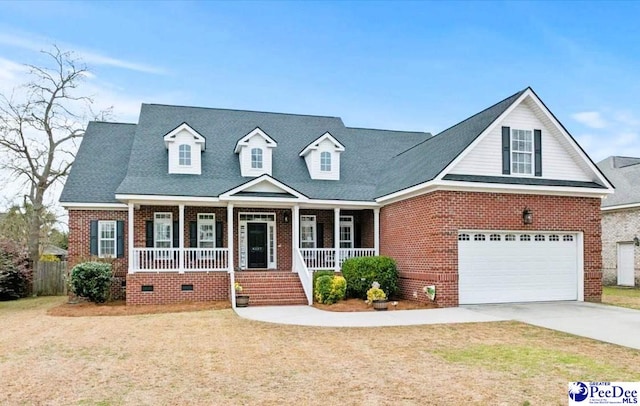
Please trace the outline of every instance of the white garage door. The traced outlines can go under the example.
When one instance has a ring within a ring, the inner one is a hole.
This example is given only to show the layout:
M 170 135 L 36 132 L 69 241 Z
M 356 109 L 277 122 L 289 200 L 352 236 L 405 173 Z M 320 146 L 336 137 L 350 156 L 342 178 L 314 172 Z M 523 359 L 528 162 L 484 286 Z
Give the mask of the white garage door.
M 458 233 L 459 304 L 497 303 L 566 300 L 577 300 L 578 292 L 578 271 L 577 238 L 575 234 L 539 232 L 522 233 L 510 232 L 480 232 L 471 231 Z

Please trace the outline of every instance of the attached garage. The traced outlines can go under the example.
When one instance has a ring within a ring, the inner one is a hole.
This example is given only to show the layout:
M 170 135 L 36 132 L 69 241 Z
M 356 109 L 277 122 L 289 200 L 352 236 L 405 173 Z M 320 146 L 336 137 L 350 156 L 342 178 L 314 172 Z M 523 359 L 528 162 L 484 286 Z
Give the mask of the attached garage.
M 582 280 L 582 264 L 579 247 L 579 235 L 572 233 L 534 231 L 526 232 L 465 231 L 458 233 L 459 304 L 466 304 L 574 300 L 579 298 L 579 284 Z

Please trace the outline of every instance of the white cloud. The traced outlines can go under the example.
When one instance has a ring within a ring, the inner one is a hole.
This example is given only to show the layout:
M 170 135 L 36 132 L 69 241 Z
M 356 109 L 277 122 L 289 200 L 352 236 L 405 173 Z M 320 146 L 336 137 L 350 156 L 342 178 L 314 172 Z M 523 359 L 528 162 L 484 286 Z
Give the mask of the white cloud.
M 4 33 L 0 33 L 0 44 L 2 44 L 24 49 L 38 52 L 52 48 L 52 44 L 57 44 L 62 50 L 72 50 L 84 62 L 91 65 L 101 65 L 114 67 L 146 73 L 157 74 L 167 74 L 163 68 L 121 59 L 110 57 L 91 50 L 83 49 L 75 45 L 62 43 L 54 40 L 35 36 L 30 34 L 23 34 L 19 36 Z
M 571 117 L 582 124 L 594 129 L 600 129 L 605 128 L 608 124 L 604 119 L 599 112 L 593 111 L 587 112 L 581 112 L 573 114 Z

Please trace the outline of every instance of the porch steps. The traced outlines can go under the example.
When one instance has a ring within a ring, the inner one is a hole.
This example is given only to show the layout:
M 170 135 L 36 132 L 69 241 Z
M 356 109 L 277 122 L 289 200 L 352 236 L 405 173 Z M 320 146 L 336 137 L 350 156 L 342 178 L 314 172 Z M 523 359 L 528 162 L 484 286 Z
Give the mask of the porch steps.
M 287 271 L 237 271 L 235 274 L 235 281 L 240 283 L 243 287 L 243 294 L 250 296 L 249 302 L 249 306 L 295 305 L 304 305 L 308 303 L 301 283 L 297 274 Z

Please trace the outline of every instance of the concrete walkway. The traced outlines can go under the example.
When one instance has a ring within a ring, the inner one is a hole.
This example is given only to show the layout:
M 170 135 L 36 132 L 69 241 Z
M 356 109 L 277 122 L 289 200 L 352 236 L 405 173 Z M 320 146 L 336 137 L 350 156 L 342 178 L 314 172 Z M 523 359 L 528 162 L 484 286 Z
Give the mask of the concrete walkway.
M 462 306 L 467 310 L 480 314 L 505 319 L 515 320 L 534 325 L 632 348 L 640 349 L 640 311 L 636 310 L 613 306 L 593 303 L 572 301 L 574 302 L 567 302 L 528 303 L 510 304 L 476 305 Z
M 272 323 L 307 326 L 336 327 L 370 327 L 420 325 L 455 323 L 490 322 L 514 320 L 534 325 L 632 348 L 640 349 L 640 311 L 613 306 L 583 302 L 549 302 L 547 303 L 529 303 L 478 305 L 470 305 L 454 308 L 418 310 L 394 310 L 375 312 L 335 312 L 325 311 L 309 306 L 273 306 L 237 308 L 236 313 L 243 318 Z
M 259 306 L 253 307 L 249 306 L 245 308 L 236 308 L 236 313 L 243 318 L 272 323 L 307 326 L 338 327 L 370 327 L 420 325 L 451 323 L 489 322 L 509 320 L 498 316 L 490 315 L 463 308 L 427 309 L 423 310 L 394 310 L 370 312 L 334 312 L 321 310 L 310 306 Z

